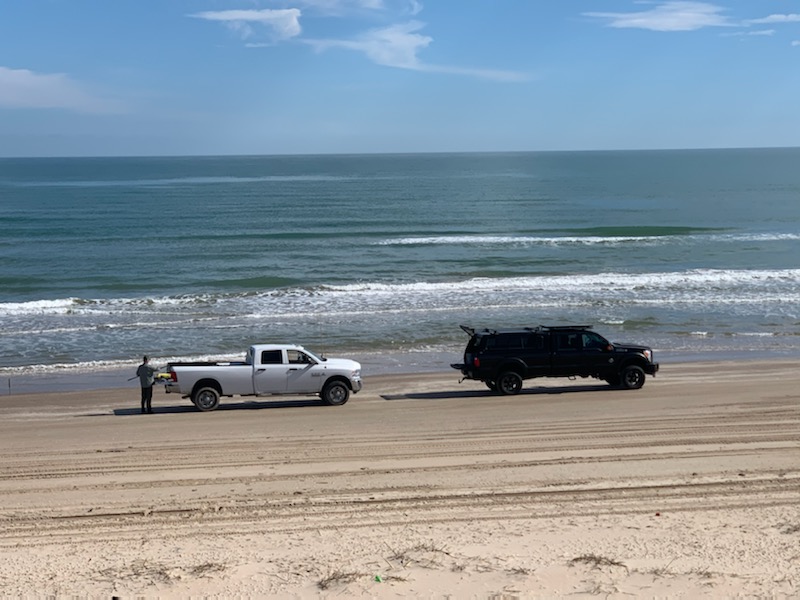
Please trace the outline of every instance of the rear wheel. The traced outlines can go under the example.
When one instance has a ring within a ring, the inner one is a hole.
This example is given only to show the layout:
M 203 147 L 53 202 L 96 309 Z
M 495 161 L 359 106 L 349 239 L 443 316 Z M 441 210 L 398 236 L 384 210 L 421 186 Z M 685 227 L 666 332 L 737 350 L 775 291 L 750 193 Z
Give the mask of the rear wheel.
M 621 375 L 622 386 L 626 389 L 637 389 L 643 387 L 645 380 L 645 374 L 642 368 L 634 365 L 626 367 L 622 372 Z
M 321 398 L 329 405 L 343 405 L 349 400 L 349 389 L 346 384 L 340 381 L 333 381 L 326 384 L 321 393 Z
M 495 381 L 485 381 L 486 386 L 492 391 L 497 391 L 497 385 Z
M 200 411 L 210 411 L 214 410 L 218 407 L 220 399 L 220 393 L 216 388 L 210 387 L 203 387 L 197 389 L 193 395 L 192 401 Z
M 501 374 L 498 378 L 496 383 L 497 391 L 504 395 L 515 395 L 519 393 L 522 387 L 522 378 L 517 372 L 509 371 Z

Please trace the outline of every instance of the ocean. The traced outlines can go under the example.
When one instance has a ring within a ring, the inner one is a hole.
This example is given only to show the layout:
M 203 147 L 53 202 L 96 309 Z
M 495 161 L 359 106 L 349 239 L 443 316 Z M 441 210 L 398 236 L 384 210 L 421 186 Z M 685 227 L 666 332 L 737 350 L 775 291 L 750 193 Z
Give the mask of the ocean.
M 321 353 L 361 359 L 365 373 L 444 369 L 462 353 L 467 338 L 458 325 L 486 328 L 587 323 L 611 340 L 652 345 L 658 362 L 800 356 L 800 149 L 733 149 L 725 150 L 205 157 L 0 159 L 0 387 L 25 391 L 53 378 L 83 385 L 128 385 L 120 373 L 132 372 L 145 352 L 159 365 L 171 360 L 242 357 L 247 346 L 256 342 L 295 342 Z

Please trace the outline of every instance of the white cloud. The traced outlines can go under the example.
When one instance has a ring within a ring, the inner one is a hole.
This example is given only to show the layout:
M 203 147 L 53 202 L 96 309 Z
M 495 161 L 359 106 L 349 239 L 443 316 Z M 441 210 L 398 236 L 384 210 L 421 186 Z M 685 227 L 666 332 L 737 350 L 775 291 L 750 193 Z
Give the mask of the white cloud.
M 433 38 L 417 33 L 425 24 L 418 21 L 411 21 L 407 23 L 371 30 L 354 39 L 348 40 L 334 39 L 302 40 L 320 52 L 333 48 L 341 48 L 360 52 L 366 55 L 370 60 L 379 65 L 418 71 L 458 74 L 502 81 L 521 81 L 529 79 L 526 75 L 510 71 L 425 64 L 419 60 L 418 53 L 429 46 Z
M 352 7 L 372 9 L 379 9 L 384 8 L 384 2 L 381 0 L 295 0 L 295 3 L 306 6 L 326 10 L 340 10 Z
M 244 39 L 254 36 L 253 24 L 266 26 L 273 34 L 276 42 L 292 38 L 299 35 L 302 31 L 299 21 L 302 12 L 294 7 L 290 9 L 234 10 L 214 11 L 208 11 L 189 15 L 193 17 L 211 21 L 221 22 Z
M 299 8 L 278 10 L 230 10 L 201 12 L 188 16 L 223 23 L 245 40 L 255 36 L 254 25 L 265 25 L 275 32 L 273 43 L 293 39 L 311 46 L 321 52 L 329 49 L 338 48 L 360 52 L 377 65 L 419 71 L 457 74 L 501 81 L 522 81 L 530 79 L 526 74 L 511 71 L 426 64 L 419 60 L 418 54 L 430 45 L 434 38 L 418 33 L 426 24 L 413 20 L 408 22 L 370 30 L 352 39 L 304 39 L 300 37 L 302 31 L 299 21 L 302 14 Z M 323 13 L 327 16 L 337 16 L 352 9 L 385 9 L 384 0 L 294 0 L 295 4 L 302 6 L 307 9 Z M 404 0 L 409 12 L 416 14 L 422 10 L 422 4 L 417 0 Z M 259 41 L 246 42 L 248 47 L 256 48 L 272 45 Z
M 0 108 L 31 109 L 62 109 L 76 112 L 96 114 L 108 114 L 124 112 L 122 105 L 117 102 L 97 97 L 83 89 L 81 85 L 70 79 L 65 73 L 41 74 L 23 69 L 12 69 L 0 66 Z
M 292 0 L 292 4 L 315 13 L 330 16 L 342 16 L 356 11 L 367 10 L 381 10 L 386 8 L 383 0 Z
M 390 10 L 395 9 L 404 14 L 418 15 L 422 10 L 424 5 L 418 0 L 365 0 L 291 0 L 293 4 L 316 12 L 333 16 L 339 16 L 361 10 Z M 405 5 L 406 8 L 400 8 L 400 5 Z
M 420 13 L 423 9 L 423 5 L 416 0 L 410 0 L 409 5 L 409 10 L 410 14 L 415 16 Z
M 796 41 L 792 41 L 791 44 L 793 47 L 798 46 L 800 46 L 800 40 L 794 40 Z
M 421 64 L 415 69 L 419 71 L 435 73 L 443 73 L 468 76 L 497 81 L 506 82 L 522 82 L 531 80 L 531 75 L 524 73 L 505 70 L 450 66 L 442 65 L 437 65 Z
M 608 21 L 608 26 L 615 28 L 634 28 L 658 31 L 692 31 L 707 27 L 731 26 L 736 25 L 721 13 L 724 9 L 716 5 L 704 2 L 686 1 L 667 1 L 647 11 L 622 13 L 604 12 L 587 12 L 582 15 Z
M 750 20 L 747 22 L 755 24 L 789 23 L 800 22 L 800 14 L 774 14 L 763 18 Z
M 758 36 L 771 36 L 775 34 L 777 30 L 771 29 L 765 30 L 743 31 L 731 33 L 721 34 L 727 37 L 736 37 L 743 36 L 741 37 Z
M 428 46 L 432 41 L 431 37 L 421 35 L 415 32 L 422 28 L 425 24 L 415 21 L 369 31 L 353 40 L 305 40 L 318 50 L 325 50 L 329 48 L 343 48 L 358 51 L 366 54 L 368 58 L 377 64 L 387 66 L 410 69 L 417 69 L 419 65 L 417 54 L 419 50 Z

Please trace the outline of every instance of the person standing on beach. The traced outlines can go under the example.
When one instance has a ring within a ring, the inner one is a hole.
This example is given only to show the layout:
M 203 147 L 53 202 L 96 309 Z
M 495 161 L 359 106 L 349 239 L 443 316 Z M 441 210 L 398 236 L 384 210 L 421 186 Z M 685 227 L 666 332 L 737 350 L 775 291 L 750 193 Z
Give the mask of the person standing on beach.
M 157 369 L 149 364 L 148 356 L 143 356 L 143 363 L 137 369 L 136 374 L 139 378 L 141 387 L 141 414 L 149 413 L 153 413 L 151 405 L 154 381 L 154 376 L 157 371 Z

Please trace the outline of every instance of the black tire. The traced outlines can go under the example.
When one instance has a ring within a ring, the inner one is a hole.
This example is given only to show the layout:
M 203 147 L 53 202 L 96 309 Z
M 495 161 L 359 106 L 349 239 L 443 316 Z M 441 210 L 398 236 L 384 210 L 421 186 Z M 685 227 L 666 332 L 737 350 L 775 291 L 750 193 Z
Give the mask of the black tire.
M 192 397 L 193 404 L 201 411 L 205 412 L 214 410 L 219 406 L 220 398 L 220 393 L 215 387 L 205 386 L 195 390 Z
M 485 381 L 486 386 L 492 391 L 497 391 L 497 385 L 495 381 Z
M 328 405 L 337 406 L 345 404 L 349 398 L 350 391 L 347 385 L 341 381 L 331 381 L 325 385 L 321 393 L 321 397 Z
M 498 392 L 503 395 L 517 395 L 521 390 L 523 381 L 521 376 L 517 373 L 513 371 L 508 371 L 503 373 L 497 378 L 496 387 Z
M 621 384 L 624 389 L 639 389 L 645 384 L 645 374 L 643 368 L 633 365 L 623 368 L 621 375 Z

